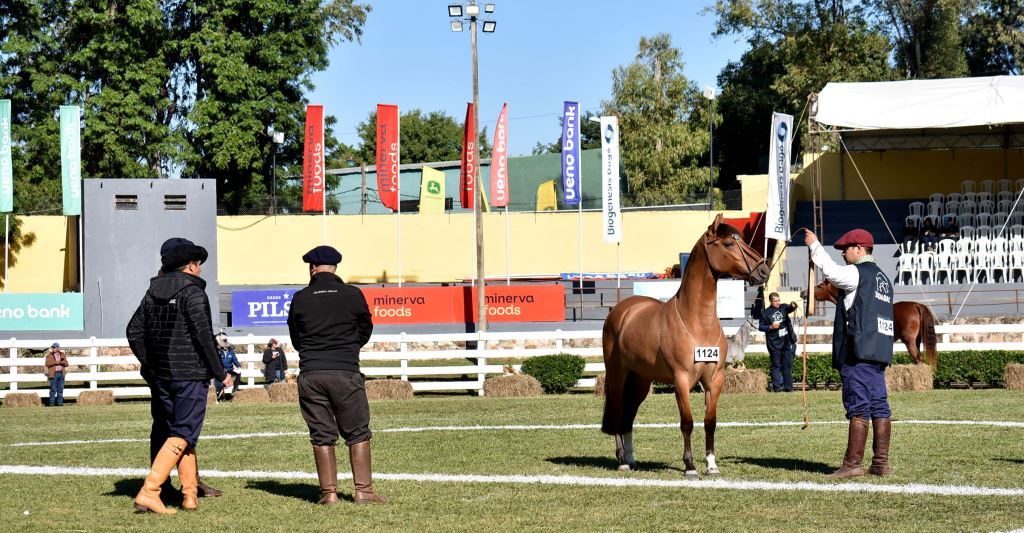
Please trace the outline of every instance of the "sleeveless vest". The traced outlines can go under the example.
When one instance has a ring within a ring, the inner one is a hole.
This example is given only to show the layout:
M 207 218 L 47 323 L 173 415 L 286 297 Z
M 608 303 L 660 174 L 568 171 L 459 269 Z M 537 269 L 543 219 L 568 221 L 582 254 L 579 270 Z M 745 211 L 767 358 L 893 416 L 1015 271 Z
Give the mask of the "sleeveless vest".
M 859 282 L 855 292 L 853 304 L 848 311 L 844 305 L 845 291 L 840 289 L 834 324 L 833 341 L 833 367 L 839 369 L 846 363 L 865 361 L 875 362 L 887 365 L 892 363 L 894 329 L 893 320 L 893 288 L 889 279 L 878 267 L 875 263 L 856 264 L 859 274 Z

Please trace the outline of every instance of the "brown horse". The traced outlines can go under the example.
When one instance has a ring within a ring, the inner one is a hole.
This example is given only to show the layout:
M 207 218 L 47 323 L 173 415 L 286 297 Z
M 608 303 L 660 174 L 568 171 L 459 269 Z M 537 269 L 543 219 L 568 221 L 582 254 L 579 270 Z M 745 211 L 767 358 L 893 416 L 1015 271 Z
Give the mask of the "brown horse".
M 737 230 L 722 222 L 719 214 L 692 249 L 677 293 L 665 303 L 649 297 L 632 296 L 616 305 L 605 320 L 603 331 L 603 349 L 606 371 L 605 404 L 601 431 L 615 437 L 616 455 L 620 470 L 627 471 L 635 467 L 631 433 L 638 408 L 649 393 L 652 381 L 674 384 L 684 440 L 684 460 L 687 477 L 697 477 L 691 446 L 693 423 L 690 401 L 690 389 L 699 381 L 706 391 L 706 411 L 704 422 L 708 475 L 719 474 L 714 452 L 717 404 L 724 383 L 727 343 L 716 312 L 717 279 L 728 277 L 742 278 L 759 285 L 767 279 L 769 270 L 761 256 L 743 242 Z
M 898 302 L 893 305 L 894 330 L 896 335 L 905 345 L 916 364 L 921 364 L 922 357 L 919 347 L 922 341 L 925 347 L 924 358 L 925 362 L 935 368 L 937 363 L 935 319 L 930 309 L 925 305 L 915 302 Z M 839 289 L 829 281 L 825 281 L 816 285 L 814 295 L 816 300 L 837 303 Z

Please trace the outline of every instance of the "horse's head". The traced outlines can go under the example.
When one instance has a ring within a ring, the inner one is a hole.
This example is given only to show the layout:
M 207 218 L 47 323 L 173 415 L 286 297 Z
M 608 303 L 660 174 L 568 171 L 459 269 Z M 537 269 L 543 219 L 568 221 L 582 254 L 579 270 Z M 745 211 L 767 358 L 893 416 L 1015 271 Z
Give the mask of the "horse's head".
M 759 285 L 767 281 L 770 271 L 762 256 L 744 242 L 738 230 L 731 226 L 722 222 L 723 217 L 719 213 L 702 238 L 709 266 L 716 278 L 729 277 L 744 279 L 752 284 Z
M 835 304 L 838 300 L 838 288 L 827 280 L 820 283 L 814 287 L 814 297 L 816 301 L 829 301 Z M 808 290 L 804 289 L 801 293 L 801 298 L 807 298 L 808 294 Z

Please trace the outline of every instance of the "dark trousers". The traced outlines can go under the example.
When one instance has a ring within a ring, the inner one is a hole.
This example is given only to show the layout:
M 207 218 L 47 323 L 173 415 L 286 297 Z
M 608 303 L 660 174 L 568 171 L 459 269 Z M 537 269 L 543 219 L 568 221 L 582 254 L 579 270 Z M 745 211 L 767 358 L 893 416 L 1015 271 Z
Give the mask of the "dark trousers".
M 65 377 L 64 372 L 54 372 L 54 377 L 49 380 L 49 406 L 62 406 L 64 402 L 63 392 L 65 383 Z
M 151 406 L 152 424 L 150 438 L 150 451 L 151 461 L 156 455 L 168 437 L 178 437 L 184 439 L 192 447 L 196 446 L 205 417 L 209 387 L 209 381 L 167 381 L 157 378 L 150 378 L 148 382 L 152 393 Z
M 335 446 L 340 434 L 348 446 L 369 440 L 372 435 L 369 428 L 370 414 L 365 389 L 364 377 L 360 372 L 344 370 L 312 370 L 299 373 L 298 384 L 300 411 L 309 429 L 311 443 L 315 446 Z
M 788 392 L 793 390 L 793 386 L 792 367 L 795 354 L 795 345 L 790 345 L 782 349 L 778 349 L 768 348 L 770 359 L 770 369 L 772 390 L 777 392 L 784 391 Z
M 842 380 L 842 396 L 847 418 L 857 417 L 866 419 L 877 418 L 891 418 L 891 411 L 887 399 L 887 392 L 885 378 L 885 365 L 880 363 L 859 361 L 855 363 L 846 363 L 839 369 Z

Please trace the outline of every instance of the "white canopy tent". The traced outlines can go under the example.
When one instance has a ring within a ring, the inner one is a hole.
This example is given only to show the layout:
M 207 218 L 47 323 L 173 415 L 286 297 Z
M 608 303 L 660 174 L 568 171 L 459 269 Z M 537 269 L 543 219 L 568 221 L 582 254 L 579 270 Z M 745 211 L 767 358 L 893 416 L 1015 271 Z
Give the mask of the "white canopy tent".
M 1024 146 L 1024 77 L 996 76 L 992 77 L 850 83 L 830 83 L 812 100 L 811 119 L 814 126 L 811 130 L 840 132 L 850 151 L 905 149 L 1004 148 Z

